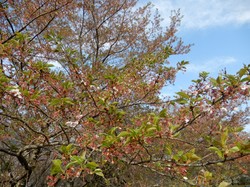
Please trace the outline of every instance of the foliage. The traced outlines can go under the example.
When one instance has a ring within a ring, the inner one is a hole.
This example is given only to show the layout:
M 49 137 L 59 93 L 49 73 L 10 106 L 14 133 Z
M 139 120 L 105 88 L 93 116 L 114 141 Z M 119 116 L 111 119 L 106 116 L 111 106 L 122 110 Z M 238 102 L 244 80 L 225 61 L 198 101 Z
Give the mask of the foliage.
M 234 176 L 250 171 L 245 163 L 249 163 L 250 145 L 249 137 L 241 131 L 248 120 L 249 112 L 247 107 L 237 109 L 249 100 L 249 83 L 250 75 L 249 64 L 241 68 L 236 75 L 222 73 L 216 78 L 210 78 L 208 72 L 201 72 L 199 78 L 193 82 L 189 90 L 180 90 L 173 99 L 160 97 L 160 92 L 163 87 L 173 84 L 177 73 L 184 70 L 188 62 L 184 60 L 172 66 L 168 60 L 170 56 L 183 54 L 189 51 L 191 45 L 184 45 L 181 39 L 176 35 L 181 17 L 179 11 L 174 11 L 170 18 L 170 25 L 164 30 L 160 25 L 161 19 L 158 13 L 153 11 L 151 3 L 137 9 L 136 0 L 121 0 L 117 1 L 105 0 L 90 1 L 70 0 L 35 0 L 21 1 L 3 1 L 0 5 L 0 55 L 1 59 L 0 76 L 0 133 L 1 185 L 6 186 L 64 186 L 68 184 L 72 186 L 135 186 L 155 183 L 159 185 L 174 183 L 200 186 L 209 185 L 226 186 Z

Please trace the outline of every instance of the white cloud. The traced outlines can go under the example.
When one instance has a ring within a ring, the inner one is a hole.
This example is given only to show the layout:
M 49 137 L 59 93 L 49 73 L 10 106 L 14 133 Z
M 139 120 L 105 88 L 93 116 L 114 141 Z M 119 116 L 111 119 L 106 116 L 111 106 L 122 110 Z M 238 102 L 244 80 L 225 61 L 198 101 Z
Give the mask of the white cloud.
M 201 64 L 197 63 L 192 63 L 188 65 L 187 66 L 187 72 L 190 73 L 198 73 L 202 71 L 204 71 L 212 73 L 218 73 L 218 70 L 222 70 L 222 69 L 231 65 L 235 65 L 237 62 L 237 60 L 233 57 L 218 57 L 208 60 Z
M 178 90 L 179 89 L 175 87 L 177 86 L 171 85 L 167 85 L 169 86 L 166 86 L 162 88 L 160 96 L 162 99 L 170 97 L 173 97 Z
M 54 68 L 62 68 L 62 66 L 59 62 L 54 60 L 50 60 L 48 63 L 53 65 Z
M 169 21 L 168 17 L 169 18 L 171 10 L 176 10 L 180 8 L 181 14 L 185 16 L 182 21 L 182 26 L 189 29 L 199 29 L 224 25 L 229 25 L 229 24 L 233 25 L 250 24 L 250 1 L 248 0 L 188 0 L 152 0 L 152 2 L 159 11 L 162 16 L 165 20 L 165 25 Z
M 250 133 L 250 124 L 248 124 L 247 126 L 246 124 L 244 131 Z

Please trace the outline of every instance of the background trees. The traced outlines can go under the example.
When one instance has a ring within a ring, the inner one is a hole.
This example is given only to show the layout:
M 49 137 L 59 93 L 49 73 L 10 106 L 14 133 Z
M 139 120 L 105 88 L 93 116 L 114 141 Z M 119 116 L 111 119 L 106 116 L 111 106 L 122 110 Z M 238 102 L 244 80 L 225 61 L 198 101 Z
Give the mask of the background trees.
M 249 158 L 249 141 L 241 130 L 249 113 L 236 110 L 249 98 L 249 67 L 245 66 L 235 75 L 222 74 L 215 79 L 211 78 L 203 71 L 188 91 L 179 91 L 175 99 L 161 98 L 159 94 L 163 86 L 173 83 L 177 72 L 184 70 L 187 62 L 183 61 L 173 66 L 169 65 L 168 58 L 172 55 L 180 55 L 189 51 L 190 45 L 184 45 L 181 39 L 176 36 L 181 17 L 179 12 L 173 12 L 170 25 L 165 29 L 161 28 L 159 14 L 153 12 L 150 3 L 136 10 L 136 1 L 132 0 L 111 1 L 107 0 L 80 1 L 74 0 L 56 1 L 34 1 L 4 1 L 1 5 L 1 38 L 0 53 L 1 57 L 0 84 L 1 93 L 0 118 L 1 124 L 0 128 L 1 175 L 2 185 L 10 185 L 45 186 L 47 182 L 51 186 L 79 185 L 102 186 L 108 185 L 115 186 L 142 184 L 146 177 L 157 176 L 169 183 L 169 179 L 193 185 L 217 184 L 248 169 L 242 163 L 247 162 Z M 213 172 L 229 170 L 225 177 L 213 179 Z M 131 179 L 131 173 L 137 173 L 141 171 L 143 175 L 136 175 Z M 153 179 L 146 182 L 153 183 L 158 181 Z

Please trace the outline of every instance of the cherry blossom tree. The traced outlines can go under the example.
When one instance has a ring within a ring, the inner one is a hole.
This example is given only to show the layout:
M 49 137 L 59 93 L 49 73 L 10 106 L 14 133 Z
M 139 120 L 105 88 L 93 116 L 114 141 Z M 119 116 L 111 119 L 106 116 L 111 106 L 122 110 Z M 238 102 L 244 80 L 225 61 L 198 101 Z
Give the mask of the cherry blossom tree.
M 216 78 L 210 78 L 208 73 L 202 72 L 197 80 L 194 80 L 189 90 L 180 90 L 174 99 L 162 98 L 160 94 L 162 88 L 174 83 L 176 74 L 180 71 L 185 71 L 185 65 L 189 63 L 184 60 L 172 65 L 168 60 L 170 56 L 188 53 L 190 49 L 176 34 L 181 20 L 180 11 L 173 11 L 170 17 L 170 25 L 166 28 L 161 27 L 161 18 L 150 3 L 138 8 L 135 0 L 92 0 L 88 1 L 72 0 L 20 0 L 16 1 L 6 0 L 0 3 L 0 54 L 1 58 L 0 79 L 0 133 L 1 185 L 9 186 L 119 186 L 158 184 L 172 181 L 189 185 L 204 185 L 226 183 L 227 178 L 250 170 L 243 164 L 249 162 L 250 144 L 248 137 L 242 130 L 248 122 L 249 111 L 247 107 L 241 107 L 249 100 L 249 81 L 250 73 L 249 66 L 245 65 L 235 75 L 221 74 Z M 228 171 L 227 176 L 213 177 L 219 172 Z

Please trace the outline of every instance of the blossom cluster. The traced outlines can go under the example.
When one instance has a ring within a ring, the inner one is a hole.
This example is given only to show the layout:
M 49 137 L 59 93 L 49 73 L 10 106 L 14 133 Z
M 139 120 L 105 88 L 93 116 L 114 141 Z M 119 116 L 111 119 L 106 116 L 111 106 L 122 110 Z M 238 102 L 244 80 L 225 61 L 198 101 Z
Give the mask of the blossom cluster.
M 9 92 L 15 96 L 16 97 L 20 99 L 22 99 L 22 96 L 20 91 L 18 87 L 19 86 L 13 86 L 13 87 Z

